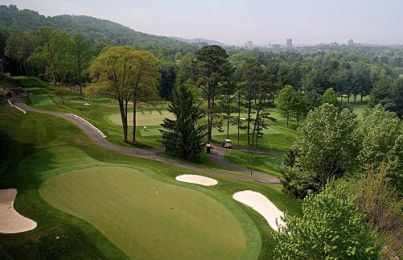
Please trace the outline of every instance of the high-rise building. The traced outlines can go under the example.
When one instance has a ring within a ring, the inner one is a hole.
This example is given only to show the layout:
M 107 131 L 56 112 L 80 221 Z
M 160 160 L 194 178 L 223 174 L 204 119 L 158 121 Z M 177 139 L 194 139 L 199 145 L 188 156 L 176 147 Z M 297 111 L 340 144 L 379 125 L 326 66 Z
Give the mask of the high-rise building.
M 286 45 L 288 48 L 292 48 L 293 46 L 293 41 L 291 38 L 286 40 Z
M 253 46 L 253 41 L 247 41 L 245 44 L 245 48 L 248 49 L 253 49 L 254 45 Z
M 354 44 L 353 38 L 352 40 L 351 38 L 348 42 L 348 46 L 353 46 Z

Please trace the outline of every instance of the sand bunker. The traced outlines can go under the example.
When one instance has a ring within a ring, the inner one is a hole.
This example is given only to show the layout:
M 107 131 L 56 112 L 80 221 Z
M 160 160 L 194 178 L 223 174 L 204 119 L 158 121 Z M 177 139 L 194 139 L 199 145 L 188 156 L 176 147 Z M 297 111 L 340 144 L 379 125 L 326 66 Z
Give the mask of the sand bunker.
M 6 234 L 18 233 L 28 231 L 36 228 L 37 224 L 36 222 L 21 215 L 13 208 L 14 201 L 17 193 L 17 189 L 4 189 L 0 191 L 0 233 L 8 233 Z
M 199 175 L 180 175 L 176 177 L 176 180 L 179 181 L 189 183 L 198 184 L 204 186 L 213 186 L 219 183 L 218 182 L 218 181 L 214 179 L 207 177 Z
M 8 99 L 8 104 L 18 110 L 25 114 L 26 114 L 26 111 L 17 106 L 12 103 L 11 99 Z
M 286 226 L 282 218 L 284 215 L 269 199 L 260 193 L 248 190 L 244 191 L 241 191 L 234 194 L 233 197 L 236 201 L 240 202 L 252 208 L 264 217 L 272 229 L 278 231 L 279 226 Z

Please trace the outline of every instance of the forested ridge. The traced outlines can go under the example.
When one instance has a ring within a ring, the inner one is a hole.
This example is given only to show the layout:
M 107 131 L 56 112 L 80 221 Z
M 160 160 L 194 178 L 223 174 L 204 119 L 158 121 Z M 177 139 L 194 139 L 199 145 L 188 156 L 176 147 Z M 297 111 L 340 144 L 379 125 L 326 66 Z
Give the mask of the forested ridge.
M 15 5 L 6 6 L 1 4 L 0 9 L 0 26 L 4 26 L 11 30 L 21 30 L 35 32 L 44 27 L 50 27 L 63 30 L 69 33 L 79 33 L 84 34 L 93 41 L 98 42 L 122 45 L 130 44 L 131 45 L 137 45 L 142 48 L 148 49 L 163 48 L 173 48 L 177 50 L 189 48 L 195 48 L 191 44 L 164 36 L 157 36 L 140 32 L 120 24 L 110 21 L 82 15 L 69 15 L 47 16 L 42 15 L 35 11 L 25 9 L 20 11 Z

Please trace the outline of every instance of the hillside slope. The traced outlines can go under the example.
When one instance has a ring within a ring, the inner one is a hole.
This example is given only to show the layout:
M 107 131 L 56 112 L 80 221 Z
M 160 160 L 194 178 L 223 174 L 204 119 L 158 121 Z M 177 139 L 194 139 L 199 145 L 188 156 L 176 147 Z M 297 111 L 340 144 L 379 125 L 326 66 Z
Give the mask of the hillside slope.
M 197 48 L 197 45 L 174 39 L 168 37 L 152 35 L 136 31 L 130 28 L 114 22 L 83 15 L 76 16 L 70 15 L 49 16 L 47 17 L 31 10 L 20 10 L 14 5 L 6 6 L 0 4 L 0 26 L 6 27 L 10 29 L 36 31 L 42 27 L 50 27 L 64 30 L 71 33 L 80 33 L 84 34 L 91 39 L 97 42 L 111 43 L 120 45 L 127 44 L 134 44 L 146 49 L 161 48 L 183 50 L 189 50 Z

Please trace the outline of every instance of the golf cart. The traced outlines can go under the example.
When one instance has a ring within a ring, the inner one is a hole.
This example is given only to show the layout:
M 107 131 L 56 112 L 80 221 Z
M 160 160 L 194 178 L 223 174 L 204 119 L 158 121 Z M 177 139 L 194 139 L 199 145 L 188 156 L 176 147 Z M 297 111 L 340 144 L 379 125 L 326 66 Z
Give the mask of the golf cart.
M 223 147 L 228 149 L 232 148 L 232 141 L 229 139 L 224 139 Z

